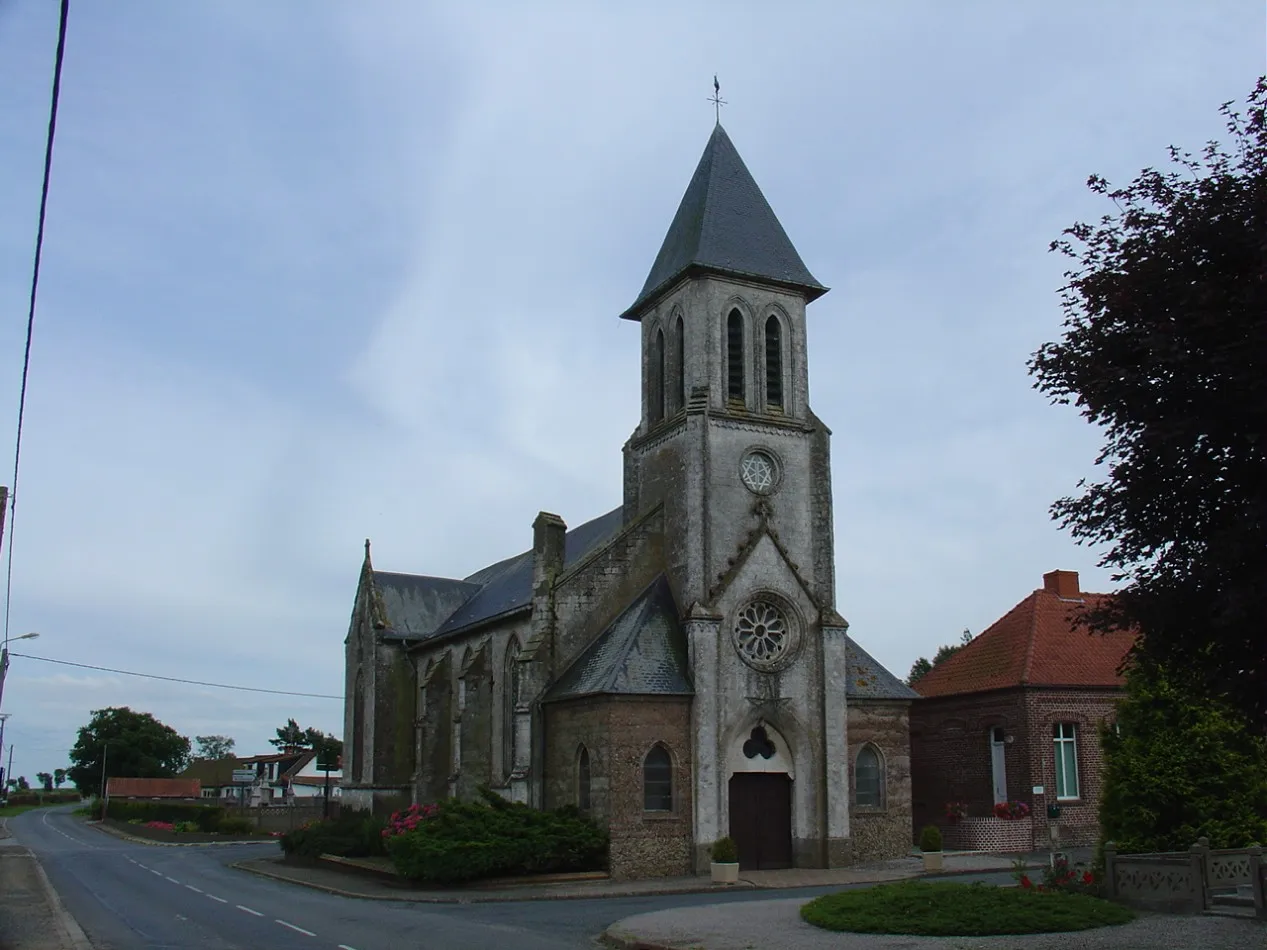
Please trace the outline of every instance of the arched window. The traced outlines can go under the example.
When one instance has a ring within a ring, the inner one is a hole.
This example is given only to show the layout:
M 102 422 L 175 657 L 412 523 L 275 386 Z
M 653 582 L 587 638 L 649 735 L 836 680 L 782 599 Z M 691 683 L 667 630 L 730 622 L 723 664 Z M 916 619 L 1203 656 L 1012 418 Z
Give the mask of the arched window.
M 582 745 L 579 752 L 577 764 L 577 808 L 583 813 L 589 812 L 591 808 L 591 779 L 590 756 L 586 747 Z
M 675 330 L 676 380 L 677 385 L 675 410 L 685 407 L 685 385 L 686 357 L 683 319 L 679 316 L 676 321 Z
M 767 408 L 781 411 L 784 407 L 783 390 L 783 374 L 781 324 L 776 316 L 772 315 L 767 318 L 765 329 L 765 351 L 766 397 Z
M 874 747 L 867 745 L 860 750 L 857 757 L 855 771 L 855 804 L 860 807 L 869 807 L 878 808 L 883 807 L 883 790 L 884 786 L 883 765 L 880 755 Z
M 362 773 L 364 760 L 364 734 L 365 712 L 364 679 L 363 671 L 358 670 L 355 678 L 352 741 L 352 775 L 353 781 L 361 781 L 365 778 Z
M 669 752 L 663 745 L 657 744 L 646 754 L 643 764 L 644 798 L 644 811 L 672 811 L 673 804 L 672 785 L 672 762 Z
M 728 400 L 742 403 L 746 401 L 745 391 L 744 336 L 743 317 L 738 309 L 732 309 L 727 319 L 727 388 Z
M 665 379 L 665 346 L 663 330 L 657 329 L 653 340 L 651 358 L 651 381 L 649 397 L 650 401 L 650 419 L 653 423 L 662 420 L 664 415 Z
M 510 775 L 514 768 L 516 755 L 515 709 L 520 699 L 520 666 L 518 659 L 521 649 L 517 638 L 512 637 L 507 647 L 502 678 L 502 710 L 503 716 L 502 729 L 503 768 L 506 775 Z

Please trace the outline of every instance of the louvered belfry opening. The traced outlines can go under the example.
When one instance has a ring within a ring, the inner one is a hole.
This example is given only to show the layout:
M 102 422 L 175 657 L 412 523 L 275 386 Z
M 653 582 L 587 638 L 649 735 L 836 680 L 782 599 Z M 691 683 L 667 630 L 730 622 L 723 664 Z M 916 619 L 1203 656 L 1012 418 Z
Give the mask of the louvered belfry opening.
M 766 400 L 767 408 L 781 412 L 784 408 L 783 391 L 783 372 L 781 328 L 780 322 L 776 316 L 772 315 L 766 320 L 765 335 Z
M 650 419 L 652 423 L 660 422 L 664 417 L 665 377 L 665 344 L 663 330 L 657 329 L 653 343 L 652 356 L 652 375 L 650 391 Z
M 741 404 L 746 403 L 744 361 L 744 342 L 743 319 L 739 310 L 735 309 L 730 312 L 727 323 L 727 362 L 728 400 Z
M 674 410 L 680 409 L 685 406 L 685 388 L 686 360 L 684 330 L 684 323 L 680 315 L 676 321 L 674 334 L 675 338 L 676 370 L 676 400 Z

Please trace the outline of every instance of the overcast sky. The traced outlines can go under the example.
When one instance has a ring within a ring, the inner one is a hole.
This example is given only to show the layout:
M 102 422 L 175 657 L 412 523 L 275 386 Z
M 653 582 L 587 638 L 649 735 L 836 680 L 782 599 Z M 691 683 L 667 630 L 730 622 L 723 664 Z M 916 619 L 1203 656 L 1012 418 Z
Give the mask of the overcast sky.
M 1197 147 L 1222 131 L 1217 105 L 1246 96 L 1264 65 L 1264 7 L 1256 0 L 1047 3 L 464 3 L 138 2 L 72 3 L 20 475 L 9 634 L 42 633 L 14 651 L 108 667 L 275 689 L 341 695 L 344 640 L 366 536 L 379 569 L 460 577 L 530 546 L 532 518 L 544 508 L 577 525 L 621 502 L 621 446 L 638 421 L 638 328 L 616 317 L 635 299 L 713 125 L 712 74 L 722 81 L 723 123 L 813 274 L 833 291 L 809 307 L 811 403 L 832 430 L 838 603 L 855 639 L 898 675 L 967 628 L 977 634 L 1058 568 L 1080 571 L 1085 589 L 1110 589 L 1109 572 L 1048 518 L 1048 505 L 1090 473 L 1101 437 L 1071 409 L 1052 407 L 1030 387 L 1026 356 L 1061 331 L 1057 292 L 1065 262 L 1046 250 L 1064 226 L 1108 210 L 1084 188 L 1090 172 L 1123 183 L 1175 144 Z M 16 775 L 57 768 L 93 709 L 120 704 L 151 712 L 183 734 L 227 733 L 243 753 L 260 752 L 285 718 L 341 733 L 342 703 L 167 684 L 14 658 L 4 695 Z M 58 8 L 52 0 L 4 0 L 0 23 L 0 483 L 9 481 Z

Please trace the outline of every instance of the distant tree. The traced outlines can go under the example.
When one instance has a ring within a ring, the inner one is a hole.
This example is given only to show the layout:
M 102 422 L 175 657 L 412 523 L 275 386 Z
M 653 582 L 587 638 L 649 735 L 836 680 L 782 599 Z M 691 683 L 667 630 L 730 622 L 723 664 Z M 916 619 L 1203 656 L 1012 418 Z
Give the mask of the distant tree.
M 960 642 L 956 644 L 949 644 L 940 646 L 931 661 L 924 657 L 918 658 L 912 666 L 908 677 L 907 684 L 912 685 L 951 656 L 958 652 L 962 647 L 972 641 L 974 635 L 965 627 L 960 636 Z
M 1052 515 L 1080 542 L 1109 545 L 1101 562 L 1128 584 L 1085 618 L 1096 629 L 1132 627 L 1139 632 L 1134 654 L 1163 666 L 1174 684 L 1181 671 L 1193 694 L 1225 698 L 1267 733 L 1267 438 L 1267 120 L 1267 80 L 1263 77 L 1248 98 L 1248 116 L 1222 105 L 1230 146 L 1210 141 L 1198 157 L 1171 147 L 1169 170 L 1147 169 L 1125 187 L 1112 188 L 1102 176 L 1090 176 L 1088 187 L 1114 204 L 1096 224 L 1077 223 L 1051 248 L 1075 261 L 1061 294 L 1066 327 L 1061 341 L 1041 346 L 1028 364 L 1037 388 L 1057 404 L 1075 404 L 1088 421 L 1103 428 L 1106 441 L 1095 462 L 1106 467 L 1106 477 L 1053 504 Z
M 331 734 L 323 733 L 317 730 L 308 729 L 308 738 L 310 745 L 316 752 L 315 760 L 318 768 L 328 767 L 331 771 L 339 769 L 338 763 L 343 751 L 343 742 Z
M 283 753 L 294 753 L 308 748 L 308 735 L 293 718 L 287 720 L 287 724 L 276 730 L 276 737 L 268 741 Z
M 107 777 L 172 777 L 182 770 L 188 761 L 190 741 L 148 713 L 137 713 L 126 707 L 110 707 L 93 712 L 90 722 L 79 729 L 76 742 L 69 755 L 71 766 L 66 775 L 83 794 L 90 794 L 98 791 L 102 777 L 103 754 Z
M 59 768 L 54 770 L 53 775 L 54 786 L 57 788 L 66 781 L 67 775 L 66 770 Z
M 30 788 L 29 782 L 25 776 L 19 776 L 17 780 L 17 789 L 22 790 L 29 790 Z
M 234 739 L 226 736 L 218 735 L 208 735 L 206 736 L 194 736 L 198 749 L 194 756 L 195 759 L 214 760 L 229 758 L 233 757 L 233 751 L 236 744 Z
M 53 777 L 51 773 L 45 772 L 40 772 L 36 774 L 37 780 L 45 791 L 51 791 L 53 787 Z
M 1250 728 L 1243 714 L 1225 703 L 1193 695 L 1147 661 L 1128 670 L 1126 697 L 1118 706 L 1116 726 L 1105 728 L 1101 737 L 1104 762 L 1100 817 L 1104 840 L 1113 840 L 1123 852 L 1185 851 L 1199 836 L 1207 836 L 1213 848 L 1233 848 L 1267 840 L 1267 738 Z

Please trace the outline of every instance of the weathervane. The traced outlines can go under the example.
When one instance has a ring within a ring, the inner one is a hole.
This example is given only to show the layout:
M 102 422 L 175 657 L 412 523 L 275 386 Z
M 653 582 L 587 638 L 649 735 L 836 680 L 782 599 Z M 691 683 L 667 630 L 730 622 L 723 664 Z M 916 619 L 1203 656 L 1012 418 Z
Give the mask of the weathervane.
M 717 124 L 720 125 L 720 107 L 728 103 L 720 97 L 720 88 L 718 79 L 715 73 L 714 80 L 714 96 L 707 99 L 715 104 L 716 120 Z

